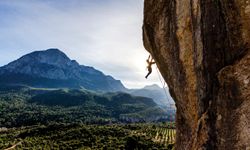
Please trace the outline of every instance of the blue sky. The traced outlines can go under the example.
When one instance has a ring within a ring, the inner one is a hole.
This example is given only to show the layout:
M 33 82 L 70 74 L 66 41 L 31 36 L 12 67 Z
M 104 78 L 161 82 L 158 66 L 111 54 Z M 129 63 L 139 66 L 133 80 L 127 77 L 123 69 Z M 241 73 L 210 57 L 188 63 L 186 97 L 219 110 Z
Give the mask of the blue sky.
M 148 54 L 143 47 L 142 40 L 143 1 L 144 0 L 0 0 L 0 54 L 0 66 L 4 65 L 14 60 L 27 53 L 37 50 L 41 50 L 51 48 L 59 48 L 71 58 L 77 60 L 80 64 L 92 66 L 122 81 L 126 87 L 133 88 L 137 88 L 156 83 L 160 84 L 155 69 L 147 81 L 144 77 L 147 72 L 146 67 L 146 59 Z

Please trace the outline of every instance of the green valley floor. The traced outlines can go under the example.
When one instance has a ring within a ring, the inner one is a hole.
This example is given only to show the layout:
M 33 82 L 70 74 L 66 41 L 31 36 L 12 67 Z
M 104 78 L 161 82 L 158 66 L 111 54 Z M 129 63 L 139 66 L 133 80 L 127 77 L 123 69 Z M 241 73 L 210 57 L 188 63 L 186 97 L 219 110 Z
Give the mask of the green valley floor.
M 130 150 L 138 149 L 139 150 L 156 149 L 160 149 L 164 150 L 173 149 L 174 138 L 175 136 L 174 124 L 170 123 L 163 123 L 151 124 L 141 123 L 139 124 L 123 124 L 101 125 L 70 124 L 51 124 L 46 126 L 42 125 L 31 126 L 27 127 L 11 128 L 0 128 L 0 149 L 6 150 L 13 149 L 21 150 L 22 149 L 35 149 L 33 150 L 42 149 L 40 150 L 47 149 L 45 150 L 56 149 L 60 150 L 67 149 L 90 150 L 106 149 L 111 150 L 117 150 L 121 149 Z

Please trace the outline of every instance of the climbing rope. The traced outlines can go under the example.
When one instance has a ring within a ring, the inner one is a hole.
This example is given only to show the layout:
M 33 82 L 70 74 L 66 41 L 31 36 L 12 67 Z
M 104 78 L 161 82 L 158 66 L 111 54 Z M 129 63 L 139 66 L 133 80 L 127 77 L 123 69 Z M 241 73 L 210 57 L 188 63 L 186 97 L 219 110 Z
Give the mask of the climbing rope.
M 159 70 L 157 66 L 156 65 L 156 69 L 157 71 L 158 77 L 162 85 L 165 95 L 166 95 L 169 107 L 170 110 L 171 108 L 171 103 L 168 96 L 166 89 L 166 81 L 165 83 L 164 78 L 163 80 Z
M 175 117 L 173 117 L 174 115 L 171 110 L 172 110 L 171 105 L 171 104 L 170 100 L 168 96 L 168 92 L 166 91 L 166 87 L 167 85 L 160 72 L 157 66 L 156 65 L 156 69 L 157 71 L 158 77 L 161 83 L 165 94 L 167 98 L 169 108 L 170 112 L 170 118 L 171 116 L 170 120 L 171 120 Z M 174 127 L 174 123 L 172 122 L 173 123 L 169 123 L 167 126 L 168 130 L 167 131 L 167 144 L 174 143 L 175 141 Z

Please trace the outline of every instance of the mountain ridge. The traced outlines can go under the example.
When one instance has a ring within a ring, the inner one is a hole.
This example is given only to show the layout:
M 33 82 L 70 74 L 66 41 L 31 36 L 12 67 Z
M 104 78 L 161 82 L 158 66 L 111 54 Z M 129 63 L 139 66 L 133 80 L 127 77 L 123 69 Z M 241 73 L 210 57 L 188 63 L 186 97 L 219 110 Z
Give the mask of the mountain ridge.
M 140 89 L 129 89 L 128 92 L 129 93 L 136 96 L 143 96 L 151 98 L 160 106 L 163 106 L 165 108 L 169 107 L 170 105 L 174 104 L 174 102 L 172 98 L 168 93 L 163 90 L 168 90 L 167 88 L 165 89 L 156 84 L 151 84 L 153 85 L 147 85 Z
M 56 89 L 36 88 L 20 86 L 0 86 L 0 116 L 3 115 L 0 119 L 0 127 L 14 127 L 27 126 L 39 124 L 47 124 L 48 122 L 69 123 L 88 123 L 107 124 L 111 122 L 114 123 L 124 123 L 147 122 L 159 122 L 173 119 L 172 117 L 171 111 L 162 109 L 150 98 L 138 96 L 134 96 L 123 92 L 110 92 L 104 93 L 80 89 Z M 13 116 L 10 119 L 9 115 Z M 33 117 L 35 113 L 37 116 Z
M 148 85 L 141 89 L 128 89 L 122 84 L 120 80 L 116 80 L 111 75 L 107 75 L 91 66 L 80 65 L 76 60 L 71 60 L 65 53 L 60 50 L 56 48 L 49 48 L 51 49 L 34 51 L 28 54 L 24 55 L 18 59 L 11 62 L 4 66 L 0 67 L 0 84 L 29 86 L 37 88 L 71 88 L 84 89 L 96 91 L 111 92 L 121 91 L 137 96 L 143 96 L 151 98 L 159 105 L 165 108 L 169 106 L 169 100 L 170 98 L 170 103 L 174 103 L 170 95 L 166 95 L 164 89 L 160 87 L 156 84 Z
M 0 67 L 0 76 L 2 80 L 0 78 L 0 83 L 8 83 L 6 84 L 14 83 L 25 84 L 36 87 L 50 87 L 61 88 L 66 87 L 81 88 L 83 87 L 87 89 L 101 91 L 122 91 L 126 90 L 126 89 L 120 80 L 115 80 L 111 75 L 106 75 L 100 71 L 94 68 L 89 66 L 81 65 L 75 60 L 71 60 L 67 55 L 60 50 L 55 48 L 51 48 L 46 50 L 36 51 L 30 53 L 23 56 L 16 60 L 11 62 L 4 66 Z M 42 84 L 48 82 L 51 84 Z M 34 82 L 30 81 L 31 78 Z M 57 83 L 62 82 L 59 84 Z

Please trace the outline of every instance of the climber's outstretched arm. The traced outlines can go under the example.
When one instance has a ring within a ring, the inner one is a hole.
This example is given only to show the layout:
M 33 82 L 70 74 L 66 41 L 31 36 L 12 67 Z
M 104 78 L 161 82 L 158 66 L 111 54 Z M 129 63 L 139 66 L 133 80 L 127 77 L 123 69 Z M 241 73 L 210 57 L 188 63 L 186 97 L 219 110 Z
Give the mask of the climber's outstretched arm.
M 147 60 L 146 61 L 149 65 L 150 62 L 150 57 L 152 56 L 149 55 Z
M 149 61 L 151 56 L 151 55 L 149 55 L 148 58 Z

